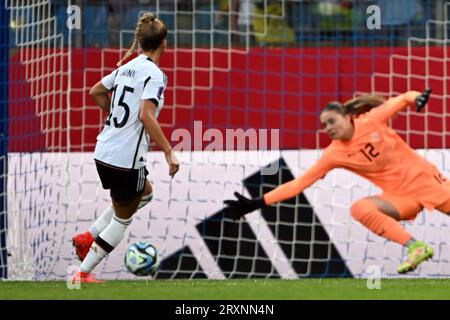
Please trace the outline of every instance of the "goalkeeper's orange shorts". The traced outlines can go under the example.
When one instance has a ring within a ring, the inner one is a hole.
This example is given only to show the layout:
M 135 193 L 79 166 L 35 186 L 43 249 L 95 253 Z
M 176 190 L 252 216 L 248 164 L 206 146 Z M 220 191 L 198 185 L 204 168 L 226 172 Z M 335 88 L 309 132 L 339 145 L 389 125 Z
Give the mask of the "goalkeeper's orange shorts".
M 413 220 L 425 207 L 429 210 L 436 209 L 445 213 L 450 213 L 450 180 L 446 180 L 439 183 L 428 183 L 415 186 L 415 190 L 405 195 L 401 195 L 390 192 L 386 192 L 379 196 L 382 199 L 392 204 L 397 210 L 400 216 L 400 220 Z

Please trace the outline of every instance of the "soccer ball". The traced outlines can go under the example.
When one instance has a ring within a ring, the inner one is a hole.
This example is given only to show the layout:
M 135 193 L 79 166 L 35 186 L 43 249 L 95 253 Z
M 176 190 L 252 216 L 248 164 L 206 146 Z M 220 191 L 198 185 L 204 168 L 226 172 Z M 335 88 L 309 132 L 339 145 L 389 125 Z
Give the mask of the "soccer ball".
M 151 275 L 155 273 L 160 263 L 157 250 L 152 244 L 145 242 L 138 242 L 129 246 L 125 255 L 124 260 L 125 265 L 128 271 L 137 276 L 146 276 Z

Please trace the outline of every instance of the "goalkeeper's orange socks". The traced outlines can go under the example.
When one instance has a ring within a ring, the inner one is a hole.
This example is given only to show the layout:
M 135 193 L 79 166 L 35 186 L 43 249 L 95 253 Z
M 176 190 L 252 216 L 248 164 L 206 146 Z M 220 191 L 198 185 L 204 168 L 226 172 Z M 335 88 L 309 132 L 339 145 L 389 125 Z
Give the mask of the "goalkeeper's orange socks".
M 404 246 L 413 238 L 403 227 L 400 223 L 393 218 L 381 212 L 371 200 L 367 199 L 363 199 L 358 201 L 352 206 L 351 211 L 353 218 L 358 221 L 367 228 L 376 234 L 387 239 L 398 243 Z
M 98 236 L 95 240 L 90 249 L 86 257 L 83 261 L 80 266 L 81 271 L 86 273 L 90 273 L 101 261 L 107 255 L 118 245 L 123 238 L 125 233 L 126 229 L 131 222 L 133 218 L 127 219 L 123 219 L 119 218 L 114 214 L 109 224 Z

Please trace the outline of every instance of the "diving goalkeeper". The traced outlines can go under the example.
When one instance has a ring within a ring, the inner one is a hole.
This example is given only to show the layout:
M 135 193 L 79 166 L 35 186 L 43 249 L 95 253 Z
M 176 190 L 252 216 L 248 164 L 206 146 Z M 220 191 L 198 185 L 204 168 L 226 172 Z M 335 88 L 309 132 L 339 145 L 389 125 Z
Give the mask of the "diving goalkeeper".
M 273 190 L 256 199 L 249 199 L 235 191 L 236 200 L 225 200 L 224 215 L 237 219 L 254 210 L 294 197 L 335 168 L 344 168 L 367 179 L 382 189 L 383 193 L 379 195 L 366 197 L 355 202 L 351 208 L 351 215 L 369 230 L 378 235 L 408 248 L 407 260 L 397 268 L 399 273 L 406 273 L 415 269 L 419 264 L 433 256 L 433 249 L 422 241 L 414 239 L 398 221 L 414 219 L 423 208 L 429 210 L 436 209 L 446 214 L 450 214 L 450 183 L 434 165 L 416 153 L 388 124 L 388 120 L 408 106 L 415 106 L 419 113 L 428 101 L 431 90 L 427 89 L 423 93 L 410 91 L 387 100 L 376 96 L 360 96 L 343 104 L 338 102 L 329 102 L 320 114 L 320 121 L 326 133 L 331 137 L 332 141 L 324 150 L 321 158 L 301 176 L 279 186 Z

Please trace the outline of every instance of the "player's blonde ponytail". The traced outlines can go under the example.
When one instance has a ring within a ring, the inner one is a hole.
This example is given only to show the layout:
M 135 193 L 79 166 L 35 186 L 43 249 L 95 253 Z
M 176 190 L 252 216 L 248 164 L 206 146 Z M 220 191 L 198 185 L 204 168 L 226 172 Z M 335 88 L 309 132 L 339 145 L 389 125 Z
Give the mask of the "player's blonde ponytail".
M 371 110 L 372 108 L 377 107 L 384 103 L 386 101 L 383 97 L 374 95 L 363 95 L 347 101 L 343 104 L 344 110 L 345 108 L 345 113 L 349 113 L 355 115 L 359 115 L 367 112 Z
M 139 42 L 142 47 L 142 42 L 150 40 L 150 42 L 153 41 L 154 34 L 152 33 L 149 34 L 149 29 L 152 29 L 151 24 L 154 24 L 155 20 L 157 19 L 155 14 L 151 13 L 144 13 L 140 18 L 137 24 L 134 37 L 133 42 L 129 50 L 125 54 L 123 58 L 117 63 L 117 67 L 121 66 L 123 62 L 130 57 L 137 48 Z M 167 33 L 167 29 L 165 29 L 165 25 L 162 24 L 165 30 L 164 38 Z M 146 38 L 151 37 L 151 40 Z M 159 41 L 158 47 L 160 43 Z M 159 28 L 152 28 L 157 29 Z M 155 39 L 158 40 L 160 39 Z

